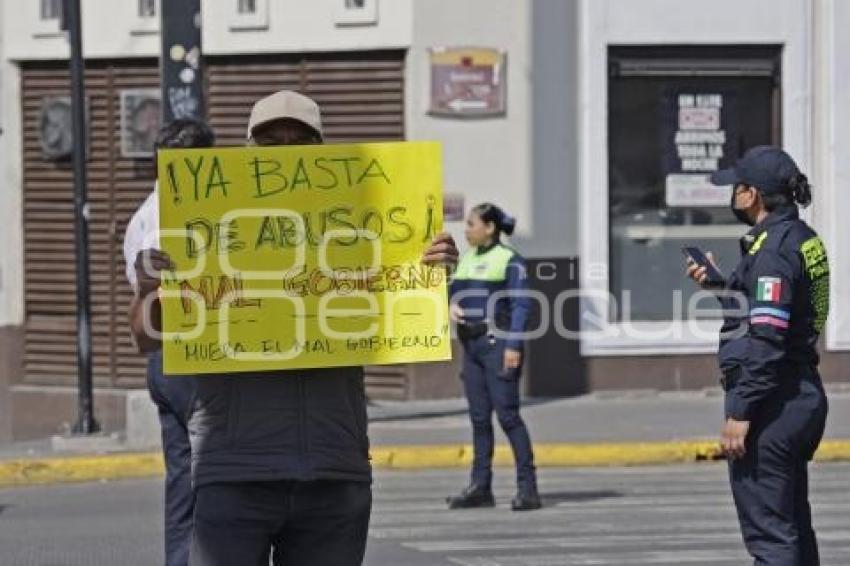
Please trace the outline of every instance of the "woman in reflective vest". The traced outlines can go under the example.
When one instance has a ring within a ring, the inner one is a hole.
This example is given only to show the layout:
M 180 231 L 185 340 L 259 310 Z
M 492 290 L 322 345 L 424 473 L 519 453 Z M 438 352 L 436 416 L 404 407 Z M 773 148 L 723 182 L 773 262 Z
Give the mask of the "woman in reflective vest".
M 447 499 L 450 509 L 495 506 L 491 487 L 494 440 L 492 414 L 494 409 L 499 423 L 509 440 L 515 458 L 518 490 L 512 504 L 513 510 L 528 510 L 540 508 L 531 441 L 526 427 L 519 413 L 520 404 L 519 381 L 523 359 L 523 336 L 528 318 L 530 302 L 527 295 L 527 275 L 523 258 L 512 249 L 501 243 L 501 234 L 511 235 L 516 221 L 496 205 L 485 203 L 474 207 L 467 219 L 465 234 L 471 247 L 461 259 L 450 287 L 452 320 L 457 323 L 458 335 L 464 350 L 462 378 L 473 430 L 474 457 L 470 485 L 459 494 Z

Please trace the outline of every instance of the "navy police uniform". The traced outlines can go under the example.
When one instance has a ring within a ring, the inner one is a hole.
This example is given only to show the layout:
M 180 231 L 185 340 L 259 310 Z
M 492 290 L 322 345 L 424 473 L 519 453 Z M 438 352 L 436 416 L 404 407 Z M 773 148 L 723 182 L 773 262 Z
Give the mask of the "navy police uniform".
M 822 437 L 827 413 L 827 401 L 817 368 L 819 359 L 815 344 L 824 327 L 829 307 L 829 265 L 822 240 L 799 216 L 795 204 L 774 209 L 764 220 L 752 228 L 741 241 L 742 260 L 727 281 L 725 296 L 721 300 L 728 313 L 737 309 L 736 316 L 726 316 L 722 330 L 719 357 L 725 392 L 725 417 L 750 422 L 745 456 L 729 462 L 730 481 L 744 541 L 756 565 L 785 566 L 815 566 L 820 563 L 809 503 L 807 467 Z M 758 179 L 748 180 L 745 169 L 743 179 L 733 181 L 755 186 Z
M 498 421 L 509 441 L 516 461 L 516 478 L 520 493 L 536 493 L 536 478 L 531 441 L 526 427 L 519 413 L 520 404 L 519 383 L 521 368 L 505 371 L 503 362 L 505 349 L 524 350 L 521 335 L 526 327 L 529 311 L 529 298 L 521 292 L 528 287 L 524 259 L 513 250 L 497 242 L 489 246 L 470 250 L 462 256 L 451 285 L 452 300 L 463 310 L 463 324 L 458 325 L 458 336 L 464 348 L 462 378 L 473 431 L 474 454 L 471 483 L 490 492 L 494 438 L 491 413 L 495 410 Z M 488 310 L 488 302 L 492 302 L 492 308 Z

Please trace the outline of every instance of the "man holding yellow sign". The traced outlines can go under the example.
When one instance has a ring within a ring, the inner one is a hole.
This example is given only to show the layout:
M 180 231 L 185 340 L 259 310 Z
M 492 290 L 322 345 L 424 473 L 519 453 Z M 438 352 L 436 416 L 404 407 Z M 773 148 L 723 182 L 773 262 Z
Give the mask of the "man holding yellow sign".
M 356 565 L 363 561 L 371 502 L 363 365 L 449 359 L 450 351 L 444 265 L 457 263 L 457 250 L 450 236 L 439 233 L 442 219 L 439 146 L 428 143 L 322 146 L 322 127 L 318 105 L 301 95 L 283 90 L 259 101 L 251 111 L 248 148 L 166 151 L 159 153 L 160 241 L 164 253 L 147 251 L 151 270 L 163 277 L 159 294 L 148 301 L 148 314 L 161 305 L 161 340 L 166 374 L 201 374 L 190 427 L 196 503 L 191 565 L 267 565 L 273 548 L 276 563 L 306 565 Z

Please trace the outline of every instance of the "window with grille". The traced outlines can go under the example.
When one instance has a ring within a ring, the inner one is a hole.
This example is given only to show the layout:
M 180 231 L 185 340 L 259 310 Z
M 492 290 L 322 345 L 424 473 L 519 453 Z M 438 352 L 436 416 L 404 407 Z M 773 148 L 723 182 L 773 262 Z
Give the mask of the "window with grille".
M 373 25 L 377 24 L 378 14 L 378 0 L 336 0 L 335 17 L 335 22 L 337 26 L 360 25 Z
M 257 14 L 257 0 L 237 0 L 237 14 Z
M 144 19 L 148 18 L 152 18 L 156 17 L 157 13 L 157 5 L 156 7 L 157 0 L 138 0 L 138 13 L 139 17 Z
M 57 20 L 60 18 L 61 8 L 60 0 L 40 0 L 40 9 L 39 13 L 40 19 L 44 21 L 53 20 Z
M 269 26 L 269 0 L 237 0 L 231 5 L 233 10 L 229 27 L 234 31 L 248 31 L 267 30 Z

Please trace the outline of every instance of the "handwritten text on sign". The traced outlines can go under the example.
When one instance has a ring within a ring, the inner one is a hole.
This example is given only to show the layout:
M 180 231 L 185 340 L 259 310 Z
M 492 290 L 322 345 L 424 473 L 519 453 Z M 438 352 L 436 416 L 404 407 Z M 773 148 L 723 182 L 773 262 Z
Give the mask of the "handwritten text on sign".
M 444 268 L 423 266 L 418 260 L 442 224 L 442 169 L 438 143 L 385 143 L 381 144 L 237 148 L 159 151 L 160 244 L 176 264 L 176 271 L 164 277 L 162 294 L 164 369 L 169 374 L 232 372 L 444 360 L 450 357 Z

